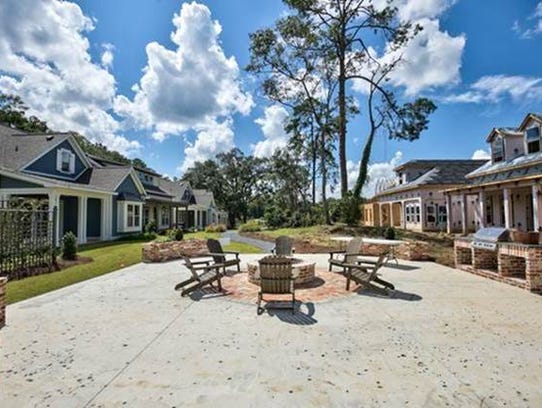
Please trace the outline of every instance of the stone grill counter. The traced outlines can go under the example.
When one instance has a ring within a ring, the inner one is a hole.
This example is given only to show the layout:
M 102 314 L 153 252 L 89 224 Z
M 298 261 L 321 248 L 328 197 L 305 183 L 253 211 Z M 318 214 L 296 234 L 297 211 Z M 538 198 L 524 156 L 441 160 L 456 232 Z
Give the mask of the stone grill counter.
M 528 290 L 532 292 L 542 294 L 542 245 L 530 245 L 517 243 L 503 242 L 498 243 L 496 251 L 490 251 L 472 247 L 472 240 L 468 238 L 457 238 L 454 242 L 454 251 L 456 268 L 481 276 Z

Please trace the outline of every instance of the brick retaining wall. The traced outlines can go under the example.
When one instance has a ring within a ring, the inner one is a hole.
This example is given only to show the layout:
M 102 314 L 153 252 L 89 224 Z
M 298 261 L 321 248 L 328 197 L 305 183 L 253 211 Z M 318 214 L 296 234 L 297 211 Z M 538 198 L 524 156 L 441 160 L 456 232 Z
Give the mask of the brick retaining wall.
M 197 239 L 191 239 L 189 240 L 178 241 L 158 242 L 154 241 L 143 245 L 142 252 L 142 262 L 149 263 L 156 263 L 179 259 L 180 259 L 184 256 L 194 256 L 206 253 L 208 252 L 206 241 Z
M 416 261 L 428 260 L 428 244 L 424 242 L 414 241 L 409 241 L 395 247 L 394 246 L 395 255 L 400 259 Z M 363 255 L 372 256 L 378 256 L 383 253 L 390 250 L 390 246 L 385 244 L 363 243 L 360 250 Z
M 0 277 L 0 327 L 1 329 L 4 325 L 5 327 L 6 319 L 6 305 L 7 301 L 6 296 L 7 282 L 7 278 L 5 277 Z

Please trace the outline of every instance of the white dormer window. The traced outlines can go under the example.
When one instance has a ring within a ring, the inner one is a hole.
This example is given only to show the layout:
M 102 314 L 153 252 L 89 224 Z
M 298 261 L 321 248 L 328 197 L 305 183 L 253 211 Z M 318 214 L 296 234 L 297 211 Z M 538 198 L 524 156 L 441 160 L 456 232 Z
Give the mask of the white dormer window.
M 496 137 L 492 143 L 492 156 L 493 162 L 499 162 L 504 160 L 504 140 L 500 137 Z
M 69 150 L 65 149 L 57 149 L 57 171 L 68 174 L 73 174 L 75 171 L 75 154 Z
M 527 152 L 528 154 L 535 153 L 540 151 L 540 128 L 538 127 L 530 127 L 532 128 L 528 128 L 525 132 L 525 137 L 527 148 Z

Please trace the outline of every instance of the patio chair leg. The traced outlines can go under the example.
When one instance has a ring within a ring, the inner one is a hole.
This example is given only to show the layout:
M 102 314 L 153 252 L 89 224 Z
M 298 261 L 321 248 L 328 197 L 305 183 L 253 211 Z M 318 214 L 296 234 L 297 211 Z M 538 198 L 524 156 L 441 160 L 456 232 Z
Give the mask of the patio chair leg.
M 295 294 L 292 294 L 292 314 L 295 314 Z
M 222 288 L 220 276 L 217 281 L 218 281 L 218 289 L 221 293 L 222 292 Z
M 262 294 L 260 291 L 258 294 L 257 314 L 257 315 L 261 315 L 263 313 L 263 309 L 261 308 Z

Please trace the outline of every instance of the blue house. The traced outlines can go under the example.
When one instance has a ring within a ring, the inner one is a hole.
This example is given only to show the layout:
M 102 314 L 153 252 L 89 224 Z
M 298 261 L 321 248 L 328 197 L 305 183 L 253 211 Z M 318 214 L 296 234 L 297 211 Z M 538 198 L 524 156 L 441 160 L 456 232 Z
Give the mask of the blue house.
M 122 235 L 142 232 L 147 222 L 154 221 L 158 229 L 186 225 L 188 206 L 196 202 L 188 183 L 173 182 L 150 170 L 136 168 L 85 154 L 71 133 L 28 134 L 0 123 L 0 203 L 4 203 L 13 197 L 33 198 L 47 200 L 50 209 L 57 208 L 56 236 L 61 237 L 70 230 L 77 236 L 79 243 L 114 239 Z

